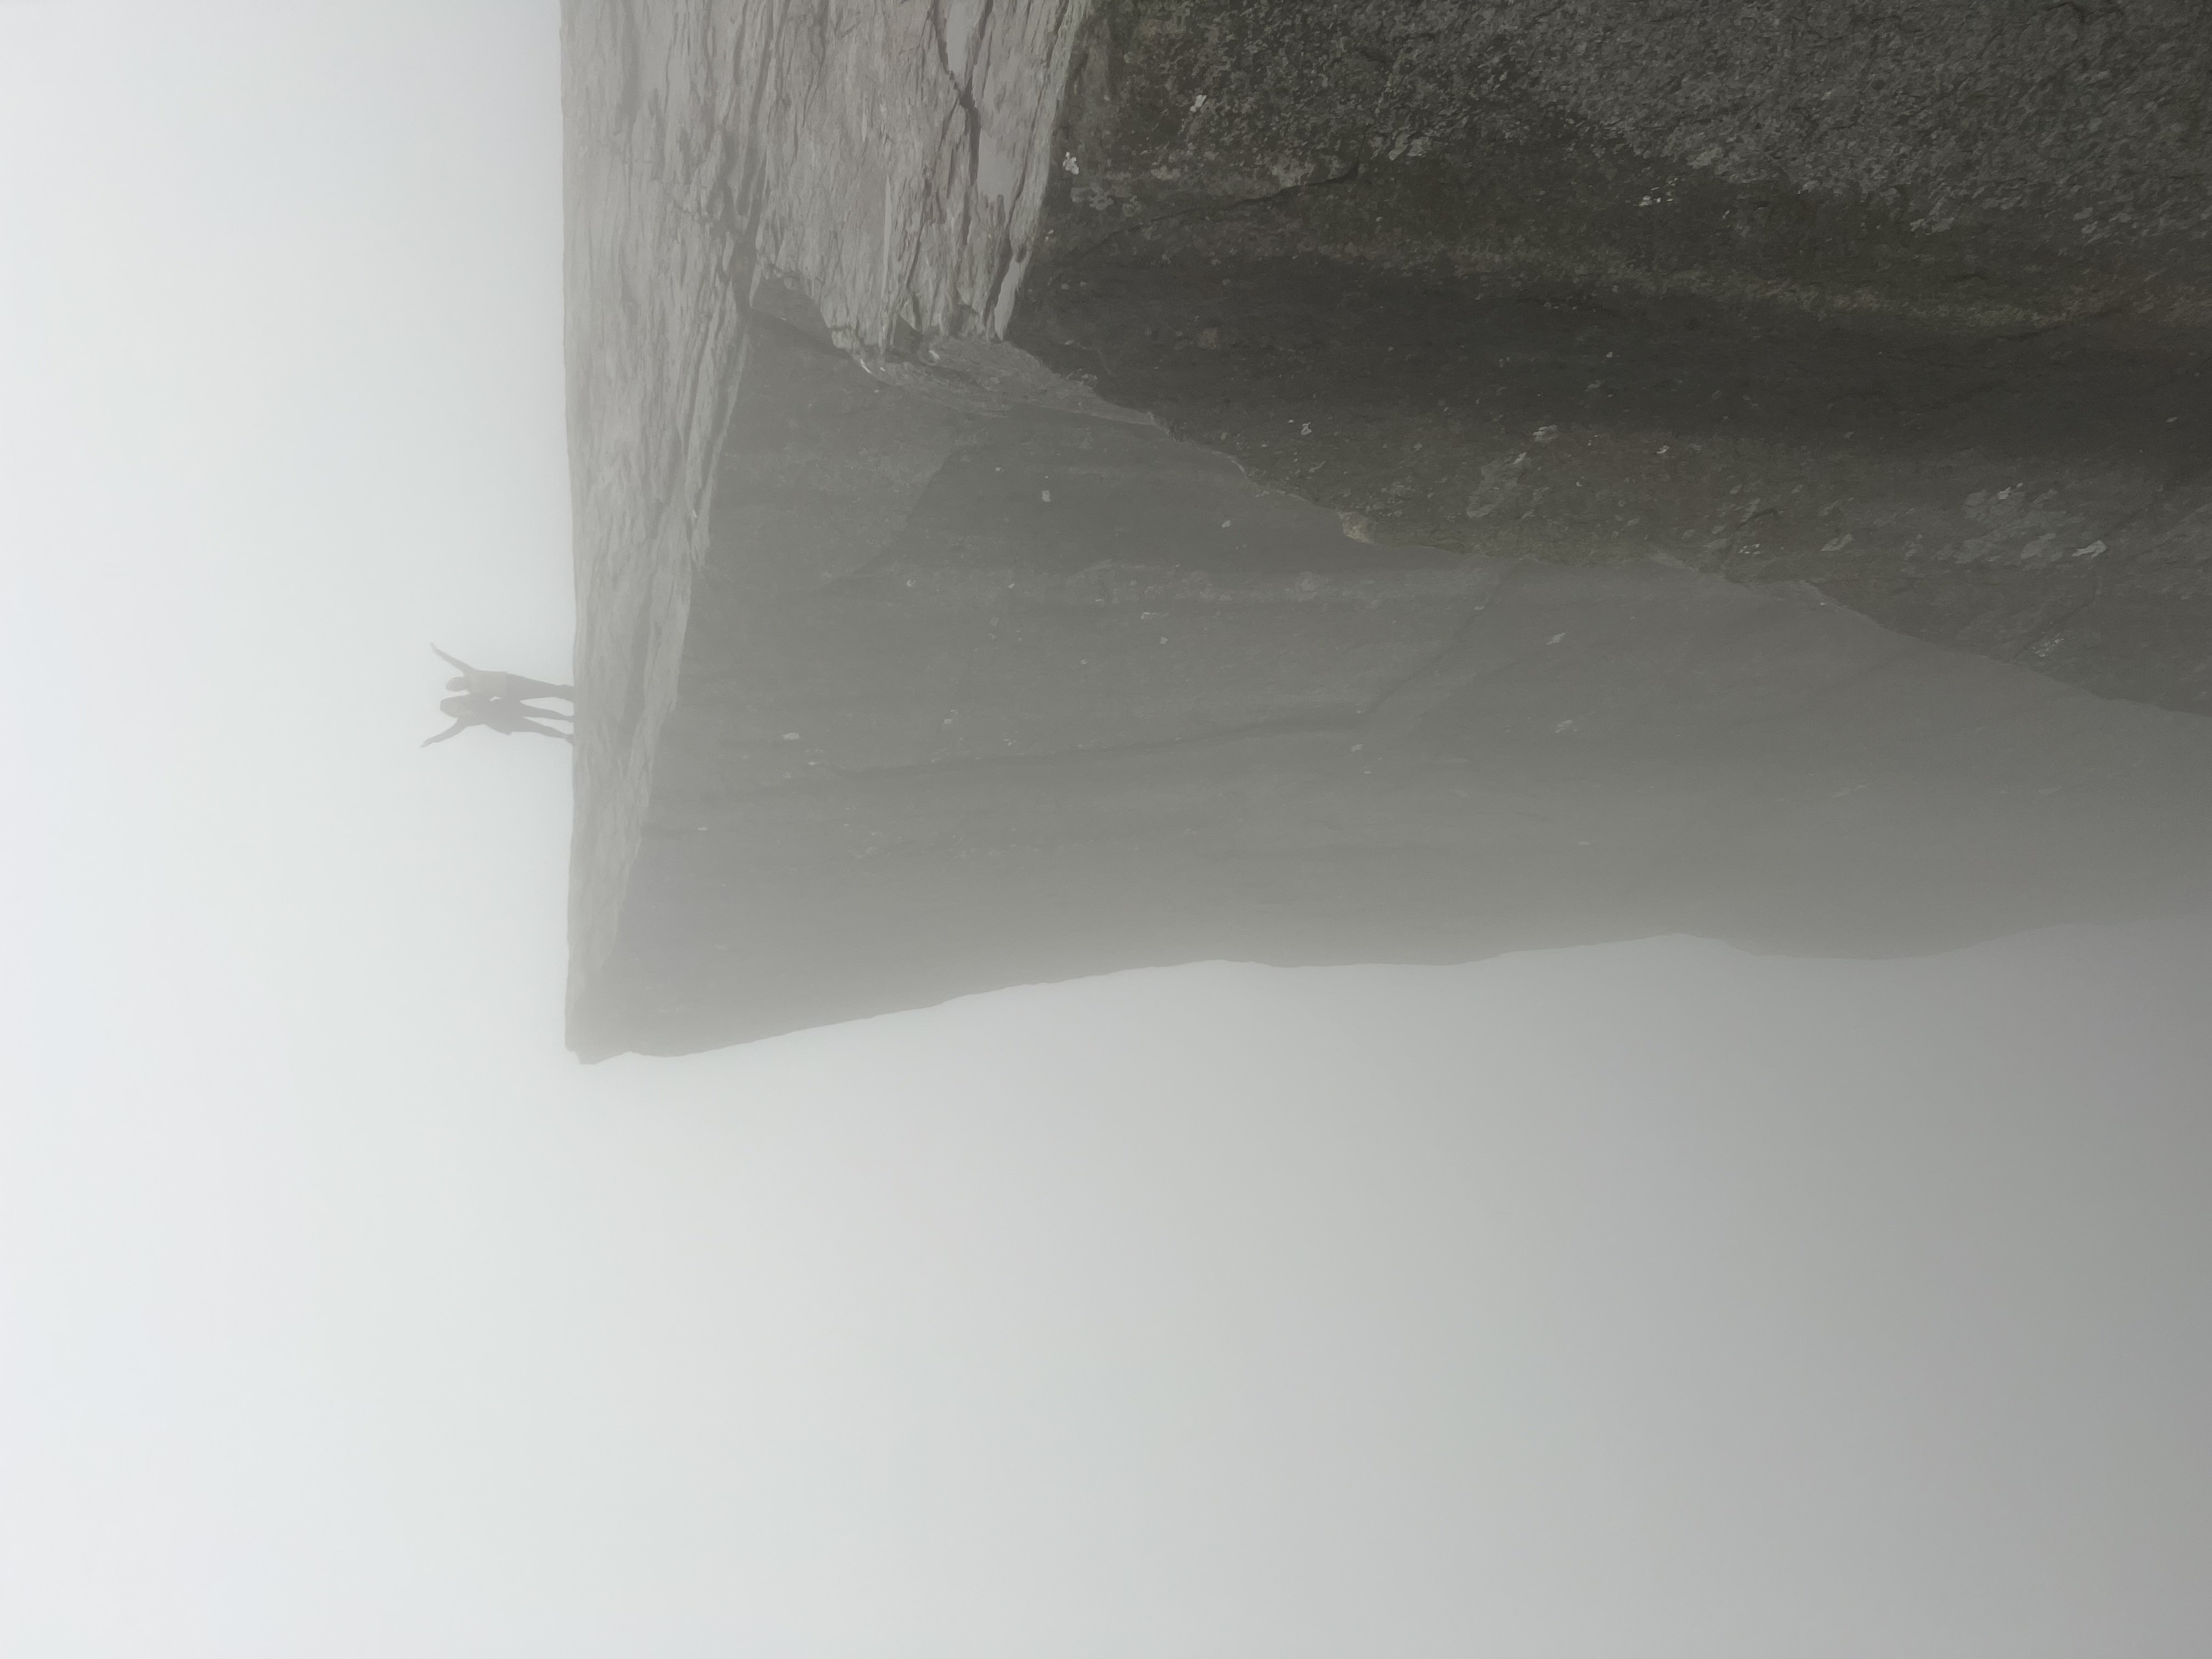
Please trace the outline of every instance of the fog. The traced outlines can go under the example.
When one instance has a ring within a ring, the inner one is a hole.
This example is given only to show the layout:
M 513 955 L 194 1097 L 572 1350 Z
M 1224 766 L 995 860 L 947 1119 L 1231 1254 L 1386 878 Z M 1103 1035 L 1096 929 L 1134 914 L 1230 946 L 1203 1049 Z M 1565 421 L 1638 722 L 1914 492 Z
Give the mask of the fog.
M 2198 1557 L 2212 1527 L 2212 1327 L 2205 1310 L 2212 931 L 2199 919 L 2043 931 L 1916 960 L 1800 962 L 1674 937 L 1430 969 L 1198 966 L 1012 990 L 692 1057 L 578 1066 L 562 1048 L 568 754 L 478 732 L 432 750 L 441 645 L 477 663 L 562 678 L 572 625 L 562 411 L 558 13 L 550 4 L 450 0 L 434 7 L 0 7 L 0 547 L 6 549 L 9 1036 L 0 1138 L 0 1650 L 32 1656 L 2177 1656 L 2197 1652 L 2212 1611 Z

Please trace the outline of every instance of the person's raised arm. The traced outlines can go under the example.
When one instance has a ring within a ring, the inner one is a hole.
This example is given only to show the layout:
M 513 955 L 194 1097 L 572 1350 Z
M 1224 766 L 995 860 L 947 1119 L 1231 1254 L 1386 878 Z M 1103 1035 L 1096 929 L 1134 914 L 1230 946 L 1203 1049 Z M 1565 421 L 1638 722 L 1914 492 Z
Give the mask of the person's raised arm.
M 433 642 L 431 647 L 434 653 L 466 675 L 473 675 L 477 672 L 460 659 L 445 652 Z
M 472 722 L 458 718 L 447 730 L 427 739 L 420 746 L 428 746 L 445 741 L 455 736 Z

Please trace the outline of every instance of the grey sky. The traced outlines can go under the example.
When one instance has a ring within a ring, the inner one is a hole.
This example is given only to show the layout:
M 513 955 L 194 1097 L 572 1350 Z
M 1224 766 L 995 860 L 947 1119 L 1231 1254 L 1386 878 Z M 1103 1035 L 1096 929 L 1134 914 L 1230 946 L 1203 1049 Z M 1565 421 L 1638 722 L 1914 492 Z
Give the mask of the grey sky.
M 1672 939 L 1433 971 L 1197 969 L 1016 992 L 690 1060 L 577 1068 L 560 1049 L 566 753 L 479 733 L 425 752 L 442 673 L 429 637 L 480 664 L 559 677 L 569 626 L 562 415 L 556 8 L 447 0 L 432 6 L 0 7 L 0 554 L 6 566 L 8 1038 L 0 1137 L 0 1650 L 64 1659 L 287 1656 L 2185 1656 L 2212 1618 L 2196 1555 L 2212 1519 L 2212 1333 L 2203 1310 L 2212 935 L 2199 923 L 2035 935 L 1926 962 L 1790 963 Z

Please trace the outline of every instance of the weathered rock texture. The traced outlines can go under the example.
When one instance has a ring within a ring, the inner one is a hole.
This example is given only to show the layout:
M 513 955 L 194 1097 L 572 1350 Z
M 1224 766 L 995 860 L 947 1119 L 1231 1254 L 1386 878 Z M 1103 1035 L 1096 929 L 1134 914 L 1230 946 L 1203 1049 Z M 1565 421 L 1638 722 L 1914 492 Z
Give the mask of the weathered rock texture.
M 1332 253 L 1374 268 L 1504 271 L 1577 283 L 2002 325 L 2122 302 L 2142 314 L 2204 322 L 2212 214 L 2212 26 L 2189 0 L 1101 0 L 1077 59 L 1058 146 L 1066 175 L 1053 240 L 1062 249 L 1109 234 L 1196 233 L 1211 246 Z
M 579 625 L 574 676 L 589 710 L 581 721 L 570 911 L 572 1005 L 611 950 L 654 777 L 658 733 L 676 699 L 692 573 L 702 558 L 714 463 L 734 389 L 742 380 L 750 299 L 760 273 L 773 267 L 801 283 L 846 348 L 876 355 L 892 340 L 1002 327 L 1030 248 L 1051 124 L 1083 6 L 1079 0 L 942 0 L 886 7 L 874 0 L 564 0 L 563 34 L 569 429 Z
M 1498 951 L 1685 930 L 1771 951 L 1865 955 L 1935 949 L 2044 922 L 2148 915 L 2206 902 L 2212 864 L 2212 644 L 2206 17 L 2181 5 L 1581 0 L 1147 0 L 984 4 L 579 0 L 571 7 L 572 348 L 583 631 L 572 1042 L 584 1054 L 690 1050 L 1027 981 L 1216 957 L 1291 963 L 1460 960 Z
M 1258 476 L 1358 516 L 1366 534 L 1498 556 L 1607 564 L 1654 558 L 1743 580 L 1803 580 L 1893 628 L 2034 665 L 2109 694 L 2212 708 L 2212 14 L 2187 5 L 1635 3 L 1627 0 L 1279 5 L 1239 0 L 1112 0 L 1094 15 L 1064 112 L 1045 261 L 1018 336 L 1054 364 L 1236 456 Z
M 1285 963 L 1462 960 L 1501 951 L 1685 931 L 1788 953 L 1871 955 L 1930 951 L 2043 923 L 2154 915 L 2212 898 L 2212 720 L 2094 697 L 2027 671 L 1901 638 L 1795 584 L 1760 589 L 1656 567 L 1585 571 L 1352 540 L 1335 515 L 1255 484 L 1230 461 L 1108 410 L 949 404 L 943 386 L 873 380 L 815 331 L 761 321 L 721 465 L 710 555 L 696 586 L 679 702 L 664 729 L 653 797 L 614 954 L 571 1024 L 580 1052 L 683 1052 L 1027 981 L 1223 956 Z

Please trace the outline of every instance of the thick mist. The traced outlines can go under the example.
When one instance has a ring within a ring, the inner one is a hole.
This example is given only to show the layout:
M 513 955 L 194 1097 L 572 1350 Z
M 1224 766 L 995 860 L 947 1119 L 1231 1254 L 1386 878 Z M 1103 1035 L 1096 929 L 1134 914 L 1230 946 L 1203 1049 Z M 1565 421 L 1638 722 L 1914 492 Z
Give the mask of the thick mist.
M 1012 989 L 684 1058 L 577 1066 L 561 1047 L 570 775 L 557 746 L 473 733 L 431 750 L 443 645 L 476 661 L 560 678 L 573 625 L 562 376 L 559 15 L 550 4 L 0 8 L 0 542 L 6 564 L 8 1048 L 0 1097 L 0 1650 L 62 1659 L 418 1656 L 2191 1656 L 2212 1621 L 2197 1542 L 2212 1528 L 2206 1261 L 2212 933 L 2199 918 L 2043 929 L 1904 960 L 1799 960 L 1674 935 L 1437 969 L 1183 967 Z

